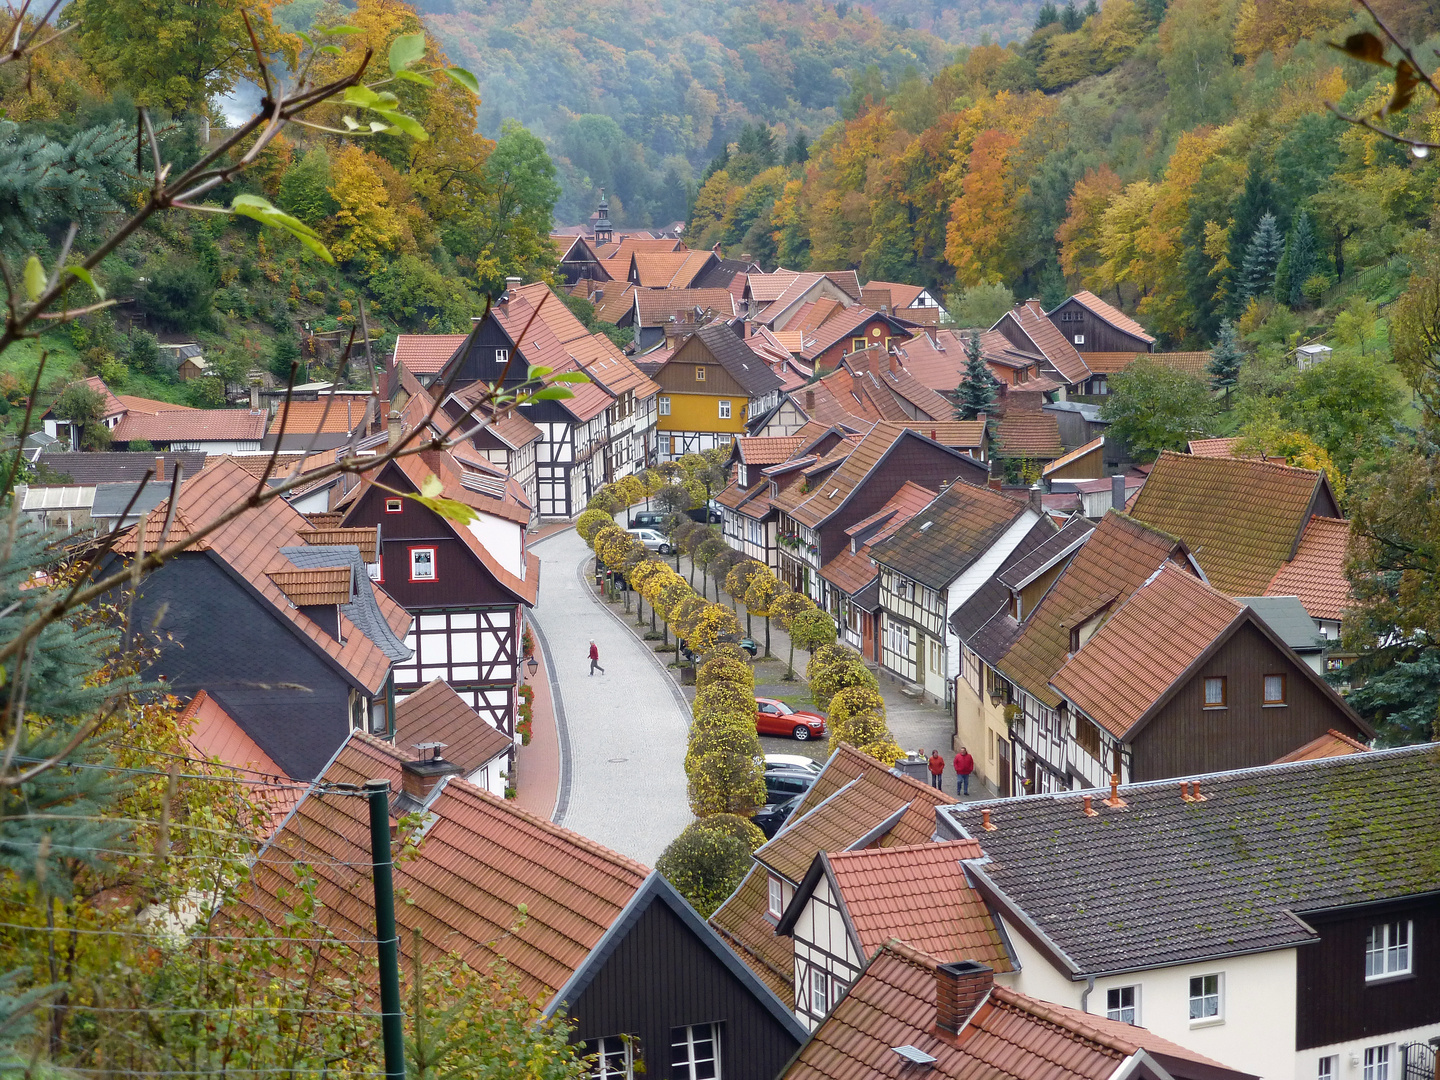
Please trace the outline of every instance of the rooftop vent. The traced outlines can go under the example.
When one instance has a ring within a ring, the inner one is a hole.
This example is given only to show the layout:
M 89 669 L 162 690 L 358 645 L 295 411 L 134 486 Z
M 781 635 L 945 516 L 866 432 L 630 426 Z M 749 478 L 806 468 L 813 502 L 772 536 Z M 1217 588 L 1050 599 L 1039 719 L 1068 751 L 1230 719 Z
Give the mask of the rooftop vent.
M 927 1068 L 934 1064 L 937 1058 L 909 1044 L 891 1048 L 893 1052 L 900 1056 L 907 1064 L 921 1066 Z

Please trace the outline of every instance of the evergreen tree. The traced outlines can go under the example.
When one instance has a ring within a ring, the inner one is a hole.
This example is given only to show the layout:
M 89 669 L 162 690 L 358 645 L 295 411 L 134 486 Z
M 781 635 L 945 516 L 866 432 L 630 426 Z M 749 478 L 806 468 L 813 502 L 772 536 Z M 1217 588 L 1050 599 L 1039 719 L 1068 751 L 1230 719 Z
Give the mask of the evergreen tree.
M 809 145 L 807 137 L 803 131 L 797 133 L 794 138 L 786 147 L 784 162 L 786 166 L 797 164 L 802 164 L 809 159 Z
M 1085 18 L 1089 18 L 1095 16 L 1100 11 L 1096 0 L 1088 0 L 1083 13 Z
M 1252 298 L 1269 294 L 1273 289 L 1283 246 L 1282 237 L 1274 214 L 1267 212 L 1262 217 L 1246 249 L 1241 269 L 1239 298 L 1243 304 Z
M 1069 0 L 1062 12 L 1060 20 L 1064 32 L 1073 32 L 1079 29 L 1083 23 L 1084 17 L 1076 7 L 1073 0 Z
M 1316 273 L 1318 260 L 1315 234 L 1308 214 L 1302 209 L 1298 215 L 1287 242 L 1288 274 L 1288 295 L 1282 298 L 1292 307 L 1302 306 L 1307 302 L 1303 289 L 1305 282 Z
M 1265 214 L 1274 212 L 1276 201 L 1274 187 L 1264 167 L 1263 161 L 1257 157 L 1251 160 L 1242 192 L 1230 211 L 1231 224 L 1227 257 L 1229 265 L 1222 281 L 1223 306 L 1233 317 L 1239 314 L 1247 297 L 1242 297 L 1241 282 L 1242 270 L 1248 246 Z M 1203 221 L 1193 241 L 1195 246 L 1203 248 Z M 1206 282 L 1201 285 L 1207 291 L 1213 288 L 1213 282 Z M 1186 244 L 1193 243 L 1188 235 Z
M 1240 345 L 1237 331 L 1229 319 L 1223 319 L 1220 325 L 1219 337 L 1213 349 L 1206 369 L 1210 377 L 1210 385 L 1215 390 L 1224 390 L 1227 409 L 1229 404 L 1231 390 L 1237 385 L 1239 373 L 1245 354 Z
M 44 227 L 57 223 L 78 222 L 82 240 L 116 211 L 134 183 L 134 126 L 121 121 L 82 131 L 65 143 L 23 132 L 16 123 L 0 119 L 0 250 L 12 256 L 49 247 Z
M 1060 15 L 1059 10 L 1053 0 L 1046 0 L 1037 13 L 1034 29 L 1037 30 L 1060 21 Z
M 978 332 L 972 332 L 967 339 L 965 347 L 966 354 L 965 377 L 953 394 L 956 399 L 955 418 L 961 420 L 975 420 L 981 412 L 987 412 L 993 404 L 996 394 L 996 382 L 986 366 L 982 357 Z
M 763 169 L 776 164 L 777 156 L 774 134 L 766 124 L 748 124 L 743 128 L 737 143 L 737 153 L 752 155 Z

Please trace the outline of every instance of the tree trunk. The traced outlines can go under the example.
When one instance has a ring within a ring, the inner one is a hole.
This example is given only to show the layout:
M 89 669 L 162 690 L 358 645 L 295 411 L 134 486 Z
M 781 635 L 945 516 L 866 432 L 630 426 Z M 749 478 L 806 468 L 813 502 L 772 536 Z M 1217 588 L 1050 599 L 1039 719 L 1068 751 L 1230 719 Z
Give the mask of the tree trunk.
M 793 639 L 790 639 L 789 656 L 787 663 L 787 671 L 784 681 L 795 681 L 795 675 L 793 665 L 794 646 Z
M 771 658 L 771 624 L 768 614 L 765 618 L 765 654 L 766 658 Z

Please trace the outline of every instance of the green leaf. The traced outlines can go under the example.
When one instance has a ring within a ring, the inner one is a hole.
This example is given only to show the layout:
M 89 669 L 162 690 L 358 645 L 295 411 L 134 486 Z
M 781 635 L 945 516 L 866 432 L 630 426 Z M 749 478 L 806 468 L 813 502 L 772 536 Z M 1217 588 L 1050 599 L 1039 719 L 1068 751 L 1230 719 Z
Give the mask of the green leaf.
M 390 132 L 408 135 L 418 141 L 427 141 L 429 136 L 421 124 L 412 117 L 397 111 L 382 109 L 372 109 L 376 114 L 390 122 Z
M 242 194 L 235 197 L 231 205 L 232 213 L 249 217 L 268 227 L 281 228 L 291 233 L 307 248 L 326 262 L 333 264 L 334 259 L 315 231 L 297 219 L 276 208 L 261 196 Z
M 548 375 L 552 374 L 553 368 L 544 366 L 532 365 L 527 368 L 527 381 L 536 381 Z
M 581 371 L 572 371 L 554 377 L 553 381 L 559 383 L 587 383 L 591 381 L 588 375 Z
M 357 85 L 348 87 L 345 92 L 343 99 L 345 103 L 362 107 L 369 107 L 380 102 L 380 95 L 366 87 Z
M 342 51 L 338 46 L 326 44 L 328 45 L 321 46 L 317 51 L 322 54 L 338 55 L 342 55 Z
M 35 302 L 45 290 L 46 276 L 43 266 L 38 257 L 32 254 L 28 259 L 25 265 L 23 277 L 25 287 L 30 300 Z
M 1372 33 L 1367 31 L 1350 35 L 1342 44 L 1330 43 L 1332 47 L 1360 61 L 1383 66 L 1391 66 L 1384 58 L 1385 49 L 1383 43 Z
M 425 50 L 425 39 L 422 31 L 413 34 L 401 35 L 392 42 L 389 52 L 389 66 L 393 74 L 411 66 L 423 57 Z
M 405 70 L 394 73 L 397 79 L 418 84 L 427 87 L 432 88 L 436 85 L 431 79 L 424 75 Z
M 453 81 L 477 96 L 480 92 L 477 77 L 467 70 L 457 67 L 444 68 L 444 73 Z
M 314 47 L 314 41 L 308 34 L 300 30 L 296 30 L 295 32 L 298 37 L 302 39 L 307 46 Z
M 406 496 L 443 517 L 461 524 L 468 524 L 479 517 L 477 513 L 470 507 L 455 500 L 444 498 L 433 498 L 414 494 Z
M 346 25 L 340 25 L 335 27 L 325 28 L 316 28 L 317 33 L 322 33 L 334 36 L 349 36 L 363 33 L 362 28 Z
M 64 272 L 73 276 L 87 284 L 100 300 L 105 298 L 105 291 L 95 281 L 89 270 L 79 265 L 66 267 Z
M 351 131 L 359 130 L 361 125 L 352 117 L 348 115 L 343 115 L 341 118 L 342 123 Z
M 529 400 L 553 400 L 574 398 L 573 391 L 559 387 L 552 386 L 537 391 L 529 396 Z
M 421 486 L 421 494 L 427 497 L 434 497 L 440 495 L 443 490 L 443 483 L 435 474 L 431 474 L 426 477 Z

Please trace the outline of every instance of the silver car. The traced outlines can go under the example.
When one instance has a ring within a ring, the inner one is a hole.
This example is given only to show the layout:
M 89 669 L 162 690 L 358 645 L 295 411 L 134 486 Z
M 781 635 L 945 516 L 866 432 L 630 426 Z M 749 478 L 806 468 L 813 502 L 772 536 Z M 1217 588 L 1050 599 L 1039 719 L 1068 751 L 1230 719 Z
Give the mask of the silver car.
M 672 550 L 669 540 L 662 534 L 652 529 L 644 528 L 631 528 L 626 531 L 632 536 L 640 540 L 647 550 L 655 551 L 663 555 L 670 554 Z

